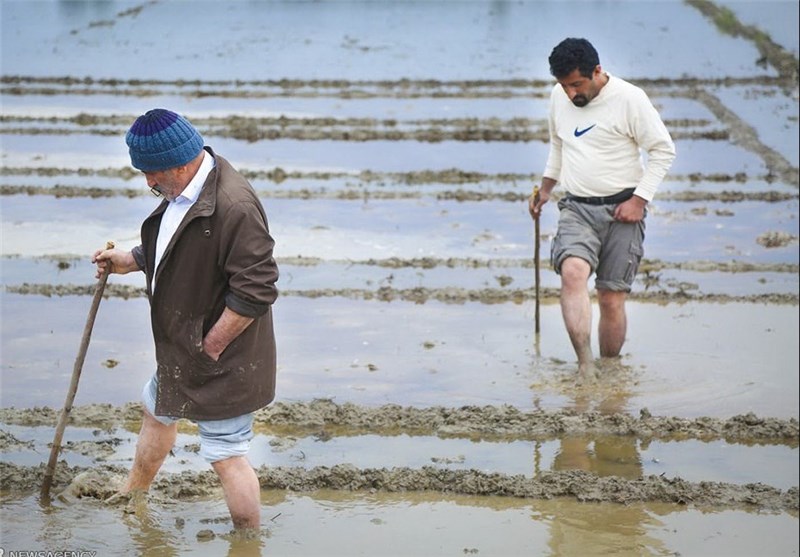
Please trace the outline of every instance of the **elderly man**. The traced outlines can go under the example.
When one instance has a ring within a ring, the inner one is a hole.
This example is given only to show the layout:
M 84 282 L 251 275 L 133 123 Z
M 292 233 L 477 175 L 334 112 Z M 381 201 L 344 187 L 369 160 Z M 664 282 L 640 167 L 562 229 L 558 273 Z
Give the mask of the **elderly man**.
M 551 93 L 549 117 L 550 148 L 539 195 L 529 199 L 529 212 L 535 220 L 558 183 L 567 191 L 558 204 L 560 215 L 557 233 L 551 245 L 551 264 L 561 278 L 561 310 L 568 334 L 578 359 L 579 377 L 591 379 L 596 373 L 591 344 L 592 307 L 587 282 L 593 272 L 600 312 L 598 331 L 601 357 L 610 358 L 619 356 L 627 331 L 625 301 L 633 283 L 643 252 L 646 208 L 675 158 L 674 144 L 657 111 L 641 89 L 602 70 L 595 48 L 585 39 L 567 38 L 554 48 L 549 58 L 551 72 L 558 82 Z M 646 165 L 642 164 L 640 151 L 647 153 Z
M 149 188 L 164 199 L 141 226 L 141 244 L 130 251 L 115 249 L 98 251 L 92 256 L 100 274 L 107 268 L 112 273 L 145 272 L 157 367 L 143 389 L 144 416 L 132 468 L 121 495 L 147 490 L 176 440 L 178 418 L 185 418 L 197 422 L 201 443 L 200 453 L 218 473 L 235 528 L 257 528 L 260 524 L 260 484 L 246 457 L 252 436 L 253 411 L 268 405 L 275 396 L 276 355 L 271 308 L 277 297 L 278 270 L 273 257 L 273 241 L 262 204 L 245 178 L 204 143 L 200 133 L 183 117 L 166 109 L 154 109 L 136 119 L 126 136 L 132 165 L 143 172 Z

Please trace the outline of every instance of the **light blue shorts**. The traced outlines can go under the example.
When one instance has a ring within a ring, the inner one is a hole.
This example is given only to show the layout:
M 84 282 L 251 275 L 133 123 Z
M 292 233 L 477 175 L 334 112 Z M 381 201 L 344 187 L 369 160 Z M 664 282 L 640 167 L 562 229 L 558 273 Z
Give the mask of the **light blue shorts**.
M 199 453 L 207 462 L 212 463 L 234 457 L 247 455 L 250 447 L 250 442 L 254 435 L 252 431 L 253 413 L 249 413 L 237 417 L 220 420 L 213 420 L 197 421 L 201 440 Z M 179 418 L 155 415 L 155 403 L 158 384 L 157 379 L 154 374 L 145 385 L 142 394 L 143 402 L 148 412 L 159 422 L 165 425 L 171 425 L 177 422 Z

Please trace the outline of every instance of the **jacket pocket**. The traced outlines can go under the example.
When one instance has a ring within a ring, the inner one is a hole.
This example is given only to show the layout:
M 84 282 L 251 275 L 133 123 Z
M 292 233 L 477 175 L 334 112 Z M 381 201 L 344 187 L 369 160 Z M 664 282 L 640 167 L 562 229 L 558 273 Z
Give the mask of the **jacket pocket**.
M 213 360 L 203 349 L 204 327 L 204 321 L 202 316 L 193 320 L 190 333 L 189 346 L 190 355 L 196 368 L 195 375 L 206 377 L 217 375 L 222 372 L 222 367 L 219 362 Z

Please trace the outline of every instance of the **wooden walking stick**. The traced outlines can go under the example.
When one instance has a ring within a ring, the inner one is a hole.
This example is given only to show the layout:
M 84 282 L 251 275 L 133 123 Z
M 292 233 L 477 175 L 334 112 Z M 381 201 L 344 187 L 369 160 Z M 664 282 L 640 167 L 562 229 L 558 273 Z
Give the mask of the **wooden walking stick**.
M 94 295 L 73 370 L 71 381 L 66 398 L 57 426 L 41 490 L 41 500 L 49 502 L 49 491 L 51 486 L 64 432 L 77 390 L 79 380 L 89 343 L 95 319 L 108 277 L 110 269 L 110 262 L 101 275 L 96 286 Z M 114 242 L 107 242 L 106 249 L 113 249 Z
M 534 217 L 535 236 L 534 251 L 535 286 L 535 332 L 538 336 L 540 332 L 540 213 Z M 534 200 L 534 204 L 538 203 L 539 197 L 539 186 L 534 186 L 533 194 Z

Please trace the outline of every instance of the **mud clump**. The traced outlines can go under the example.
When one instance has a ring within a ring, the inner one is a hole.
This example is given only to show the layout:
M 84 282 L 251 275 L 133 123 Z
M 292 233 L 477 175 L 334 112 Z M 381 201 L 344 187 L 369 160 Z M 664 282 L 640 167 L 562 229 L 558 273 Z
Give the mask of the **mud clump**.
M 798 243 L 798 237 L 794 235 L 783 232 L 766 232 L 757 237 L 756 242 L 763 247 L 768 248 L 784 247 L 789 245 Z
M 99 403 L 72 407 L 68 421 L 70 425 L 82 427 L 93 427 L 103 429 L 109 429 L 127 423 L 141 421 L 143 406 L 139 403 L 128 403 L 121 406 L 115 406 L 105 403 Z M 0 422 L 13 425 L 32 426 L 55 426 L 59 415 L 61 411 L 47 407 L 36 407 L 24 409 L 19 409 L 12 407 L 0 408 Z
M 4 430 L 0 429 L 0 452 L 14 451 L 22 449 L 30 449 L 34 447 L 34 442 L 30 441 L 24 441 L 20 440 L 10 433 Z
M 103 501 L 107 500 L 116 494 L 123 485 L 125 480 L 125 475 L 120 473 L 116 473 L 103 469 L 89 469 L 78 473 L 73 477 L 69 485 L 57 496 L 62 500 L 66 501 L 83 498 L 93 498 Z

